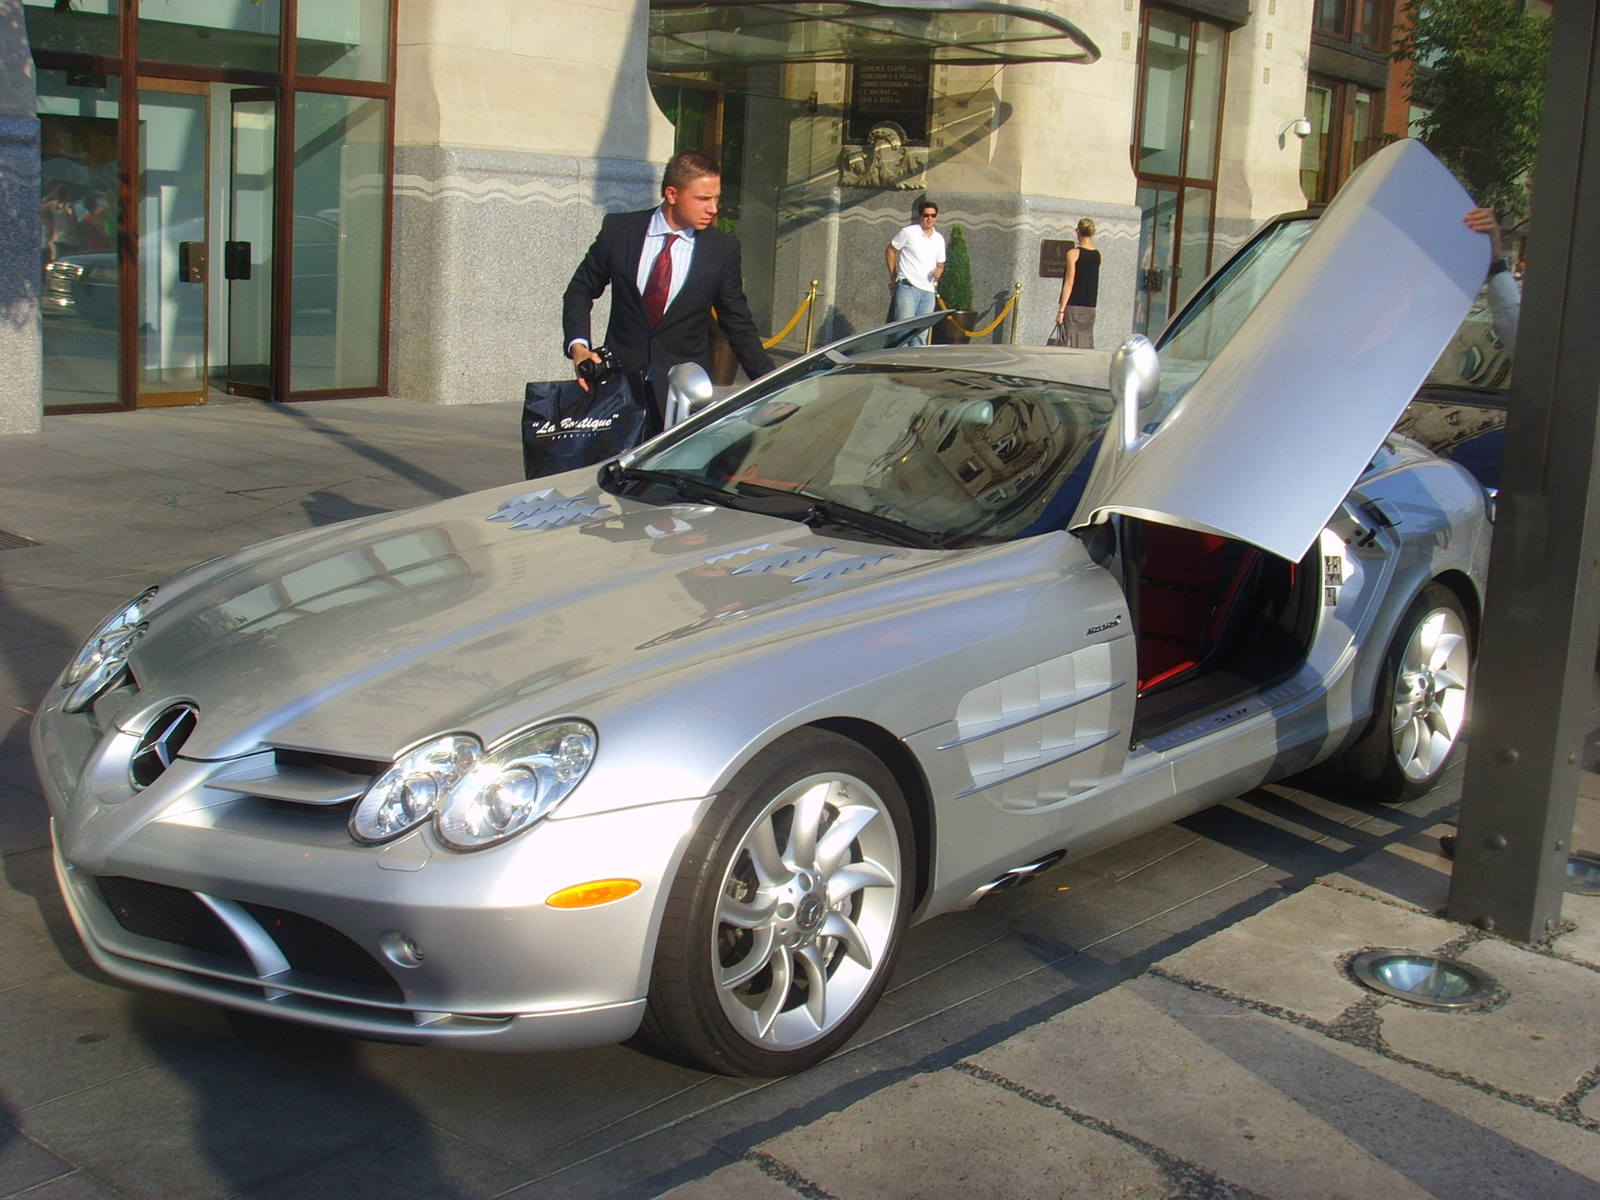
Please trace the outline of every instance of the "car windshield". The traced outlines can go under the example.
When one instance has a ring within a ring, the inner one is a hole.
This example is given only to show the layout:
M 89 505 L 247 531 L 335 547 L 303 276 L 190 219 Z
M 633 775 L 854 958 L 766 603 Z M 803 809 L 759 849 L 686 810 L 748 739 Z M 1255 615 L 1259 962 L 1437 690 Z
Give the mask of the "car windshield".
M 1109 421 L 1112 401 L 1105 391 L 1044 380 L 916 364 L 914 356 L 899 353 L 890 361 L 852 361 L 839 356 L 828 369 L 775 389 L 759 389 L 755 398 L 609 476 L 608 489 L 669 503 L 674 482 L 679 495 L 867 532 L 902 529 L 911 545 L 944 546 L 1000 541 L 1064 526 L 1083 491 L 1093 447 Z
M 1311 233 L 1315 220 L 1309 218 L 1279 223 L 1251 242 L 1219 271 L 1202 294 L 1161 336 L 1159 343 L 1161 374 L 1159 391 L 1141 411 L 1141 426 L 1153 431 L 1226 344 Z

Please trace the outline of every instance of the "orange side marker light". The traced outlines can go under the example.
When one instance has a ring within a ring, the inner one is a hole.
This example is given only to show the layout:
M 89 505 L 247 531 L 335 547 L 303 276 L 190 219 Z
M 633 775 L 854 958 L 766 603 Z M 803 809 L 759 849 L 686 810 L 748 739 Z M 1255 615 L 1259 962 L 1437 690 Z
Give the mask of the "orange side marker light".
M 642 886 L 639 881 L 630 879 L 605 879 L 569 886 L 550 895 L 545 902 L 549 907 L 560 909 L 577 909 L 595 907 L 623 899 L 637 892 Z

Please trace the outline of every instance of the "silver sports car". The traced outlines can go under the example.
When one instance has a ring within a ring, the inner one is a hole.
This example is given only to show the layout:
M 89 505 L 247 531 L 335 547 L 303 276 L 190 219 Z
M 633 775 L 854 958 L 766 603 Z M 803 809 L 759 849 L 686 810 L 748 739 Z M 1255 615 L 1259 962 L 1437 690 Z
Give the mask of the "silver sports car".
M 498 1049 L 566 1048 L 642 1036 L 710 1070 L 769 1076 L 813 1065 L 853 1035 L 883 990 L 908 925 L 1332 756 L 1351 787 L 1391 800 L 1435 782 L 1461 731 L 1489 534 L 1480 485 L 1390 429 L 1472 302 L 1488 266 L 1487 240 L 1461 224 L 1472 202 L 1417 142 L 1400 142 L 1371 159 L 1263 288 L 1259 253 L 1223 270 L 1154 346 L 1137 338 L 1116 354 L 1000 346 L 900 348 L 915 319 L 803 357 L 607 466 L 285 537 L 196 567 L 146 591 L 106 620 L 51 689 L 33 725 L 33 753 L 51 806 L 60 886 L 92 957 L 118 979 L 361 1036 Z

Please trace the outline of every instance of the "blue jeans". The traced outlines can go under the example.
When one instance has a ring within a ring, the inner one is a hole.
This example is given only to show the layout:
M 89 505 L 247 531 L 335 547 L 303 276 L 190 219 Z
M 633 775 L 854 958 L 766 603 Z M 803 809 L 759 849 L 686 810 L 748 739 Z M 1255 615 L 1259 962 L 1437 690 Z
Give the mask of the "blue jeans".
M 899 279 L 892 293 L 890 316 L 891 323 L 932 312 L 936 306 L 936 293 L 919 288 L 904 279 Z M 923 330 L 907 341 L 905 345 L 927 345 L 927 330 Z

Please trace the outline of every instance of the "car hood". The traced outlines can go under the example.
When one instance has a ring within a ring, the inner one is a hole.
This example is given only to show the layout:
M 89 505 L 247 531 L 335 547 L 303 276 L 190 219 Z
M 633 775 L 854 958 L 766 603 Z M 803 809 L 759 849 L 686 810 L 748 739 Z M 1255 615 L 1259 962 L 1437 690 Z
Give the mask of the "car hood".
M 983 551 L 926 551 L 847 540 L 768 516 L 700 505 L 648 506 L 600 492 L 588 472 L 564 476 L 545 486 L 521 484 L 265 544 L 203 565 L 162 585 L 148 631 L 129 661 L 140 691 L 123 724 L 130 729 L 157 705 L 193 701 L 203 715 L 183 757 L 224 759 L 274 745 L 386 760 L 421 738 L 460 728 L 492 740 L 529 720 L 563 713 L 660 670 L 716 655 L 800 621 L 809 629 L 887 600 L 862 599 L 890 577 L 967 558 Z

